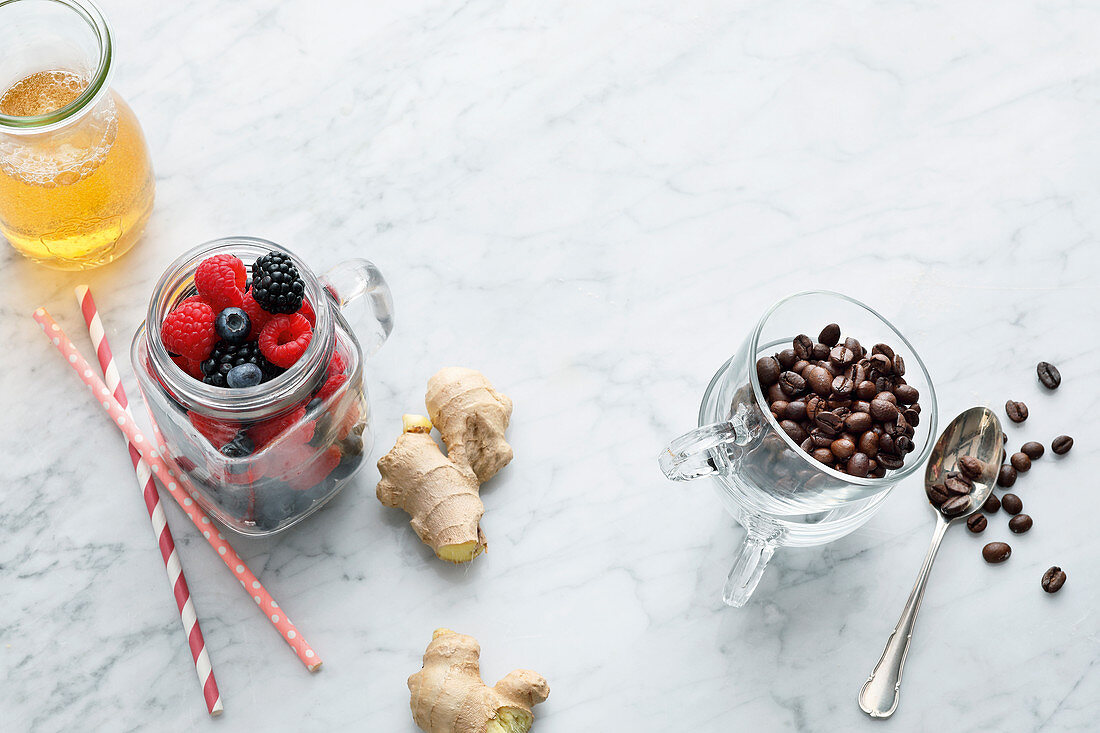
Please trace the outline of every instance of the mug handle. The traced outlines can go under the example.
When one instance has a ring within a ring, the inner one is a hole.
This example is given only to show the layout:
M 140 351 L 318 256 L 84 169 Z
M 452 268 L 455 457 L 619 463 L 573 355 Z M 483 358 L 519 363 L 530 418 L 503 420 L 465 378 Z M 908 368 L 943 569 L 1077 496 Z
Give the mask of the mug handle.
M 732 419 L 724 422 L 707 425 L 691 431 L 672 441 L 660 455 L 659 462 L 661 469 L 669 480 L 682 481 L 691 480 L 716 473 L 718 469 L 711 455 L 713 450 L 722 446 L 743 445 L 748 442 L 747 431 L 737 422 Z
M 341 310 L 346 312 L 359 336 L 362 329 L 367 332 L 367 338 L 361 338 L 364 358 L 368 358 L 378 351 L 393 330 L 393 305 L 391 292 L 380 270 L 370 261 L 358 257 L 337 264 L 320 278 L 322 284 Z M 365 312 L 354 315 L 348 312 L 348 306 L 365 297 Z

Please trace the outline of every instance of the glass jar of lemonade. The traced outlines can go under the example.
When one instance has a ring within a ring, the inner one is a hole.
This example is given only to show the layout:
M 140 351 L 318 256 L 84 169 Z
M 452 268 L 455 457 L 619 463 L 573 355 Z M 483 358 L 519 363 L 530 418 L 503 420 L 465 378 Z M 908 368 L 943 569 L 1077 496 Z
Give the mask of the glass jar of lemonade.
M 109 86 L 114 63 L 110 29 L 101 11 L 89 0 L 0 0 L 0 141 L 0 232 L 17 250 L 34 261 L 59 269 L 89 269 L 111 262 L 129 250 L 139 238 L 153 207 L 155 183 L 146 143 L 138 121 L 126 103 Z

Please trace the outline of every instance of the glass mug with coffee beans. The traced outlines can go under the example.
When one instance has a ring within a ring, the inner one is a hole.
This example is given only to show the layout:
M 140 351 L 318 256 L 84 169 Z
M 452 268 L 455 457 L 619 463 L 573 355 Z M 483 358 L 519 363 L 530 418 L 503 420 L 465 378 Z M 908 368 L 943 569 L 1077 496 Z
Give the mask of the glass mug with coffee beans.
M 0 232 L 20 253 L 37 262 L 58 269 L 77 270 L 98 267 L 120 257 L 137 242 L 153 207 L 155 184 L 146 143 L 138 121 L 124 100 L 109 87 L 114 61 L 111 31 L 101 11 L 89 0 L 0 0 L 0 161 Z
M 763 315 L 735 353 L 715 374 L 702 399 L 697 428 L 671 442 L 658 459 L 667 478 L 681 482 L 708 476 L 726 508 L 748 533 L 727 580 L 722 599 L 731 606 L 743 606 L 751 596 L 777 546 L 814 546 L 841 538 L 867 522 L 895 485 L 919 469 L 932 450 L 937 424 L 935 392 L 923 362 L 900 332 L 873 309 L 847 296 L 825 290 L 795 294 L 776 303 Z

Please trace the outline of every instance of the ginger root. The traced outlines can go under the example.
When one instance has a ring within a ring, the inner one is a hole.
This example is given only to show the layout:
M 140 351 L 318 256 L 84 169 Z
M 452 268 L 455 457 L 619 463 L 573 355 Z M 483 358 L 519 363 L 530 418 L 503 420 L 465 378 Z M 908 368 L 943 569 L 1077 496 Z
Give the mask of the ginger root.
M 548 682 L 540 675 L 528 670 L 515 670 L 504 677 L 493 687 L 487 686 L 481 678 L 479 664 L 480 648 L 475 638 L 442 628 L 436 630 L 423 658 L 423 669 L 407 678 L 411 695 L 410 704 L 414 721 L 424 733 L 528 733 L 534 721 L 532 707 L 546 700 L 549 694 Z
M 492 477 L 512 459 L 513 451 L 504 438 L 513 404 L 506 396 L 497 393 L 481 372 L 462 368 L 444 368 L 429 380 L 426 401 L 431 421 L 421 416 L 407 415 L 403 416 L 403 432 L 392 450 L 378 461 L 378 467 L 382 478 L 377 487 L 377 496 L 384 505 L 403 509 L 411 515 L 411 525 L 424 543 L 431 547 L 439 558 L 454 563 L 468 562 L 485 550 L 487 544 L 479 524 L 485 509 L 479 496 L 480 484 Z M 439 429 L 448 451 L 445 456 L 429 433 L 433 423 Z

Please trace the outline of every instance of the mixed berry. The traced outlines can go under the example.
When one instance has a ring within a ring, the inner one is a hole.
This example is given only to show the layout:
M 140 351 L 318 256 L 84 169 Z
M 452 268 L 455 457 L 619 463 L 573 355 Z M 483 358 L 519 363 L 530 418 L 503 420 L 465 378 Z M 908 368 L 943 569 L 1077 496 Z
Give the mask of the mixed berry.
M 347 394 L 348 366 L 338 340 L 324 375 L 308 396 L 279 415 L 251 422 L 230 422 L 187 411 L 190 426 L 227 460 L 219 468 L 203 467 L 202 454 L 175 457 L 194 479 L 206 483 L 219 506 L 235 518 L 270 530 L 328 496 L 334 483 L 349 475 L 362 463 L 364 419 L 357 394 Z M 193 277 L 197 293 L 179 303 L 162 321 L 161 338 L 174 363 L 188 376 L 220 389 L 244 389 L 265 383 L 294 366 L 305 352 L 313 336 L 317 314 L 304 295 L 305 283 L 289 255 L 272 251 L 258 258 L 249 269 L 236 255 L 220 254 L 204 259 Z M 278 440 L 277 450 L 263 450 Z
M 304 283 L 297 268 L 286 254 L 271 252 L 253 262 L 251 279 L 243 262 L 232 254 L 219 254 L 205 259 L 197 268 L 194 281 L 198 294 L 185 299 L 162 322 L 162 341 L 176 363 L 185 373 L 210 385 L 229 389 L 246 388 L 268 381 L 295 364 L 305 351 L 311 339 L 315 317 L 314 310 L 304 298 Z

